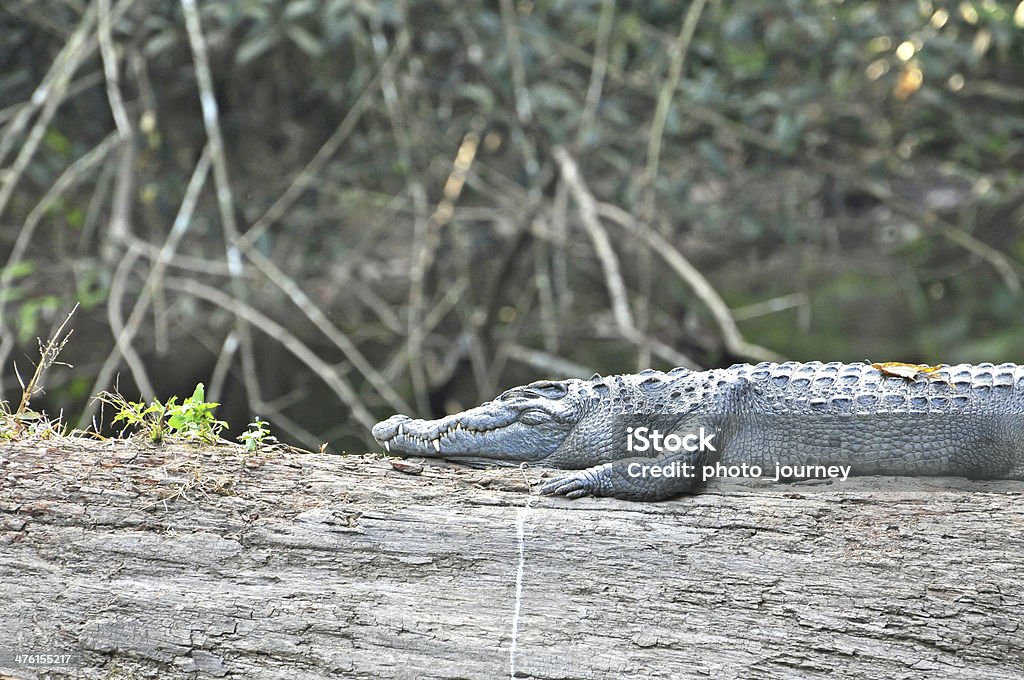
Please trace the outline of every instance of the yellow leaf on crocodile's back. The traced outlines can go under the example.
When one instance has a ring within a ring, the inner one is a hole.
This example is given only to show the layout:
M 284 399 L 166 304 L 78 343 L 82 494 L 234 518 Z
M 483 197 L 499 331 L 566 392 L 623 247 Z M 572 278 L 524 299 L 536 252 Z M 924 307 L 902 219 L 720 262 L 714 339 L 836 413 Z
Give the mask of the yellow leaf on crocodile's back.
M 869 364 L 874 368 L 882 372 L 882 374 L 888 376 L 901 377 L 912 381 L 921 375 L 931 379 L 939 378 L 936 374 L 942 367 L 942 365 L 931 366 L 923 364 L 913 364 L 902 362 L 881 362 Z

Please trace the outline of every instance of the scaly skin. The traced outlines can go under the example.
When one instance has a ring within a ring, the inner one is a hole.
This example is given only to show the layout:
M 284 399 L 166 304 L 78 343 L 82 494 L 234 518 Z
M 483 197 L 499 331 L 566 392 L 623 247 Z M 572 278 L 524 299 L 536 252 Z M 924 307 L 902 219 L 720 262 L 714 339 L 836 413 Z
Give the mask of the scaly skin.
M 696 433 L 700 426 L 715 434 L 715 451 L 665 452 L 644 462 L 660 466 L 672 463 L 742 465 L 848 465 L 852 474 L 1024 479 L 1024 366 L 1012 364 L 946 365 L 937 373 L 912 379 L 885 375 L 866 364 L 787 362 L 738 365 L 701 372 L 678 369 L 582 380 L 543 381 L 510 390 L 481 406 L 438 420 L 415 420 L 399 414 L 375 425 L 372 435 L 393 455 L 443 458 L 472 465 L 517 465 L 525 463 L 579 471 L 546 483 L 540 493 L 574 496 L 595 495 L 645 501 L 663 499 L 694 490 L 700 483 L 696 477 L 637 477 L 635 463 L 641 454 L 626 452 L 626 428 L 645 426 L 667 433 Z

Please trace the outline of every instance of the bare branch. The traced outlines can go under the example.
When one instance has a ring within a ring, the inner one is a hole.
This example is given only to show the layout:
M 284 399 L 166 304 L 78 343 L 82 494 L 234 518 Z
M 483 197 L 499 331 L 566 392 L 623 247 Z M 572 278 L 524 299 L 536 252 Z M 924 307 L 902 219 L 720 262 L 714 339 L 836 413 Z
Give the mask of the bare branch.
M 510 358 L 529 365 L 538 370 L 545 371 L 553 376 L 565 377 L 588 378 L 596 372 L 591 368 L 549 353 L 527 347 L 514 343 L 505 343 L 500 347 L 500 351 Z
M 418 409 L 426 410 L 426 380 L 422 357 L 422 345 L 426 335 L 423 322 L 423 313 L 425 305 L 425 277 L 433 262 L 434 254 L 440 239 L 440 231 L 451 221 L 455 205 L 464 188 L 466 177 L 476 156 L 480 139 L 476 132 L 468 132 L 464 137 L 457 152 L 443 190 L 443 197 L 423 228 L 411 269 L 408 322 L 407 356 Z
M 229 178 L 225 147 L 220 127 L 218 105 L 215 97 L 206 41 L 203 33 L 196 0 L 181 0 L 194 66 L 204 126 L 210 147 L 219 216 L 224 233 L 226 256 L 230 274 L 233 293 L 239 304 L 244 304 L 247 298 L 247 292 L 242 280 L 244 275 L 244 264 L 239 245 L 240 237 L 235 215 L 233 197 Z M 235 314 L 235 329 L 238 334 L 243 377 L 247 393 L 261 400 L 259 377 L 255 367 L 255 361 L 251 335 L 245 318 L 239 314 Z
M 555 159 L 559 163 L 562 177 L 570 189 L 579 208 L 580 218 L 594 247 L 604 272 L 606 285 L 611 299 L 613 316 L 618 327 L 624 335 L 630 335 L 635 327 L 630 309 L 625 285 L 622 278 L 618 259 L 606 231 L 598 218 L 597 203 L 590 191 L 584 185 L 575 162 L 564 148 L 556 146 L 552 153 Z
M 608 56 L 609 40 L 615 12 L 615 0 L 602 0 L 601 8 L 595 38 L 594 54 L 591 69 L 591 74 L 580 120 L 578 125 L 575 145 L 578 150 L 586 143 L 599 106 L 608 66 Z
M 671 59 L 667 75 L 659 90 L 656 107 L 648 140 L 647 161 L 642 181 L 642 193 L 646 195 L 641 201 L 641 220 L 650 223 L 654 212 L 655 202 L 654 185 L 658 174 L 665 126 L 675 94 L 679 86 L 687 53 L 705 4 L 706 0 L 695 0 L 689 7 L 679 33 L 670 50 Z
M 627 212 L 610 204 L 603 203 L 596 206 L 601 215 L 627 229 L 634 235 L 640 238 L 675 271 L 680 278 L 708 308 L 719 327 L 726 348 L 734 355 L 757 361 L 784 361 L 782 356 L 770 350 L 748 342 L 743 338 L 727 305 L 715 289 L 699 271 L 666 239 L 648 226 L 636 220 Z
M 0 216 L 4 212 L 17 184 L 35 153 L 52 119 L 63 99 L 70 80 L 89 52 L 89 39 L 96 17 L 95 7 L 90 5 L 68 42 L 57 56 L 50 70 L 9 127 L 0 142 L 0 165 L 4 160 L 6 155 L 27 125 L 37 107 L 42 107 L 40 114 L 10 168 L 0 176 Z
M 407 413 L 411 411 L 410 407 L 385 378 L 376 370 L 346 333 L 330 321 L 326 314 L 315 304 L 296 282 L 254 247 L 247 252 L 247 256 L 268 279 L 284 292 L 307 318 L 342 351 L 348 360 L 392 407 L 398 411 Z
M 1020 266 L 1002 253 L 945 220 L 933 212 L 898 196 L 889 187 L 854 168 L 834 162 L 808 152 L 805 159 L 821 171 L 842 179 L 862 189 L 897 212 L 973 254 L 989 264 L 998 274 L 1007 288 L 1017 296 L 1024 291 L 1021 282 Z M 733 120 L 715 111 L 699 106 L 688 107 L 685 114 L 728 132 L 732 135 L 768 150 L 778 152 L 781 148 L 776 140 L 767 135 Z
M 370 94 L 379 86 L 382 73 L 403 57 L 405 52 L 401 50 L 394 50 L 385 60 L 357 98 L 336 129 L 295 177 L 284 192 L 277 199 L 239 240 L 239 246 L 247 252 L 266 230 L 281 219 L 301 195 L 314 181 L 341 146 L 346 141 L 374 100 Z
M 1002 253 L 931 212 L 897 196 L 886 186 L 856 171 L 819 157 L 808 151 L 806 158 L 820 170 L 849 181 L 888 205 L 894 210 L 970 252 L 989 264 L 998 274 L 1007 288 L 1016 295 L 1023 292 L 1019 265 Z M 777 141 L 768 135 L 731 119 L 719 112 L 691 102 L 688 106 L 680 110 L 680 115 L 700 121 L 726 132 L 732 136 L 773 152 L 781 152 Z M 640 92 L 645 92 L 650 85 L 650 79 L 639 73 L 625 73 L 609 63 L 608 72 L 609 77 Z M 590 65 L 591 55 L 569 44 L 561 44 L 561 53 L 567 58 L 584 65 Z
M 16 265 L 21 262 L 40 222 L 57 199 L 84 179 L 88 177 L 95 166 L 102 162 L 117 142 L 117 135 L 112 133 L 92 149 L 74 161 L 69 167 L 65 169 L 27 216 L 4 267 L 0 272 L 0 289 L 6 289 L 9 284 Z M 5 297 L 0 296 L 0 319 L 3 319 L 7 301 Z
M 123 140 L 127 141 L 131 139 L 133 135 L 132 127 L 124 105 L 124 99 L 120 89 L 118 59 L 112 37 L 112 25 L 110 0 L 98 0 L 98 39 L 106 82 L 107 94 L 115 124 Z
M 140 256 L 134 251 L 129 251 L 120 260 L 113 275 L 107 299 L 107 318 L 116 343 L 115 348 L 108 357 L 105 364 L 116 368 L 118 360 L 118 353 L 123 356 L 141 393 L 145 399 L 152 399 L 155 395 L 155 391 L 142 358 L 131 345 L 122 339 L 124 324 L 121 311 L 122 301 L 127 298 L 129 278 Z
M 506 39 L 506 49 L 511 67 L 512 79 L 515 101 L 516 116 L 521 124 L 529 124 L 532 119 L 532 108 L 528 91 L 526 85 L 525 68 L 523 63 L 521 42 L 515 6 L 512 0 L 499 0 L 502 21 Z
M 243 317 L 246 321 L 272 337 L 320 377 L 351 410 L 355 420 L 368 431 L 377 421 L 369 412 L 354 390 L 341 376 L 337 369 L 323 360 L 287 329 L 249 305 L 217 289 L 192 280 L 173 278 L 167 278 L 166 285 L 169 289 L 176 290 L 204 299 L 222 308 Z
M 155 397 L 154 390 L 147 377 L 141 361 L 131 345 L 154 293 L 159 287 L 169 264 L 181 240 L 188 231 L 195 208 L 209 172 L 211 159 L 209 143 L 204 150 L 191 176 L 170 231 L 155 260 L 127 321 L 121 324 L 120 297 L 112 286 L 108 301 L 109 316 L 116 345 L 101 367 L 90 394 L 95 394 L 107 387 L 123 355 L 133 369 L 133 375 L 144 399 L 148 400 Z M 95 411 L 96 402 L 92 401 L 86 407 L 80 420 L 80 427 L 86 427 Z M 124 261 L 138 256 L 136 249 L 129 249 Z
M 629 308 L 626 289 L 619 270 L 618 260 L 607 233 L 599 219 L 599 204 L 584 184 L 575 161 L 563 147 L 555 147 L 553 154 L 561 169 L 562 178 L 568 186 L 579 207 L 581 219 L 589 235 L 601 262 L 612 303 L 613 316 L 620 335 L 636 345 L 648 349 L 680 366 L 697 367 L 697 362 L 636 328 Z

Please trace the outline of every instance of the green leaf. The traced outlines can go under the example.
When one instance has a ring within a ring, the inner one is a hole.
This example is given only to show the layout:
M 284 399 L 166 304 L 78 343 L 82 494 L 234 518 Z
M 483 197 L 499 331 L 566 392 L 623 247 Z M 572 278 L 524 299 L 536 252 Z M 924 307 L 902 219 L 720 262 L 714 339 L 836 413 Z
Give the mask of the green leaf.
M 71 149 L 71 142 L 69 138 L 56 129 L 51 128 L 46 131 L 43 140 L 44 144 L 59 155 L 66 157 L 70 155 Z
M 7 267 L 4 267 L 2 271 L 5 277 L 8 281 L 12 281 L 16 279 L 32 273 L 35 267 L 32 262 L 20 261 L 13 264 Z

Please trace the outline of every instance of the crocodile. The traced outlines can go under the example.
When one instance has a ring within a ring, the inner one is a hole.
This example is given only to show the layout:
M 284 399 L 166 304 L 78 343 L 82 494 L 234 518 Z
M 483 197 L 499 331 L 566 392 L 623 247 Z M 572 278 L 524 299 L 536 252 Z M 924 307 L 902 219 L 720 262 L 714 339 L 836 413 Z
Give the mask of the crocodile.
M 678 368 L 664 372 L 649 369 L 636 374 L 536 382 L 509 390 L 480 406 L 436 420 L 421 420 L 398 414 L 374 425 L 373 436 L 391 455 L 439 458 L 474 466 L 531 464 L 574 471 L 546 482 L 539 493 L 574 498 L 590 495 L 653 502 L 697 490 L 720 470 L 763 471 L 763 476 L 791 480 L 828 475 L 953 476 L 980 479 L 1024 479 L 1024 366 L 1010 363 L 943 365 L 926 373 L 893 374 L 877 363 L 766 362 L 700 371 Z

